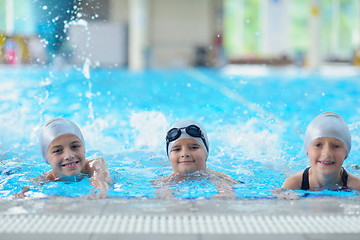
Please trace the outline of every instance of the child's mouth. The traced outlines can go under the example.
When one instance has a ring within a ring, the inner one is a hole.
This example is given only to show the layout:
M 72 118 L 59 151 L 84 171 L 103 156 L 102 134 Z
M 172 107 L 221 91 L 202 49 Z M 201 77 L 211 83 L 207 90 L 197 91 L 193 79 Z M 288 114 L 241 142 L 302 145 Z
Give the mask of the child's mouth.
M 183 164 L 192 163 L 196 161 L 194 161 L 182 161 L 178 163 Z
M 334 164 L 334 162 L 328 161 L 319 161 L 320 164 L 325 166 L 329 166 L 333 164 Z
M 80 161 L 75 161 L 77 162 L 73 162 L 60 165 L 63 167 L 66 167 L 71 168 L 76 166 L 79 162 Z

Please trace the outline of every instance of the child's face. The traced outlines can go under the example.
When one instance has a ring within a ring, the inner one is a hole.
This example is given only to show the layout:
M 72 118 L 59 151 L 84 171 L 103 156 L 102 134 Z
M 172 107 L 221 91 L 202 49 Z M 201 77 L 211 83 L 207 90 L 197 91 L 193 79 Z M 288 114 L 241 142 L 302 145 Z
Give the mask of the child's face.
M 315 139 L 311 142 L 308 148 L 308 152 L 307 154 L 309 158 L 311 166 L 319 170 L 325 174 L 330 174 L 340 170 L 343 164 L 343 163 L 347 156 L 347 150 L 345 144 L 341 141 L 335 138 L 324 137 Z
M 86 163 L 85 156 L 85 151 L 84 146 L 78 137 L 74 135 L 70 134 L 66 134 L 58 137 L 53 140 L 48 149 L 47 154 L 47 159 L 54 172 L 59 175 L 68 176 L 73 176 L 80 173 L 84 168 Z
M 173 145 L 169 155 L 170 162 L 175 173 L 185 174 L 190 173 L 201 170 L 205 170 L 206 168 L 207 153 L 204 147 L 200 143 L 193 139 L 180 139 Z

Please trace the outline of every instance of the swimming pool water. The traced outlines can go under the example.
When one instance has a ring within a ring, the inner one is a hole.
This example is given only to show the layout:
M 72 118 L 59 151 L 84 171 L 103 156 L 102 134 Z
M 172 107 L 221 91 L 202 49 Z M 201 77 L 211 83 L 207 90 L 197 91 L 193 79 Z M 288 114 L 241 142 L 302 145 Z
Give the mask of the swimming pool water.
M 343 167 L 360 177 L 356 166 L 359 162 L 360 88 L 359 83 L 360 74 L 336 76 L 294 70 L 292 72 L 269 70 L 264 74 L 257 74 L 261 69 L 252 69 L 251 74 L 235 73 L 222 69 L 212 69 L 208 68 L 190 69 L 147 70 L 142 72 L 131 72 L 125 69 L 93 69 L 86 74 L 72 67 L 59 70 L 44 68 L 18 67 L 14 68 L 0 67 L 0 172 L 0 197 L 7 198 L 29 183 L 29 179 L 51 168 L 42 161 L 38 142 L 39 128 L 47 119 L 58 116 L 68 118 L 79 125 L 85 137 L 88 158 L 102 157 L 106 160 L 115 182 L 109 193 L 111 197 L 154 197 L 154 189 L 150 181 L 162 175 L 171 173 L 171 167 L 166 155 L 164 138 L 167 128 L 173 123 L 181 119 L 193 119 L 202 123 L 208 133 L 210 144 L 209 168 L 226 173 L 243 182 L 235 187 L 237 198 L 272 198 L 272 189 L 281 187 L 285 178 L 308 166 L 308 161 L 302 149 L 303 134 L 308 123 L 322 111 L 333 111 L 339 113 L 349 125 L 352 136 L 352 150 Z M 66 183 L 58 182 L 35 188 L 28 194 L 33 197 L 60 196 L 76 197 L 90 193 L 89 179 L 76 183 Z M 210 198 L 216 191 L 212 183 L 205 180 L 198 180 L 174 186 L 178 198 Z M 355 192 L 342 192 L 323 191 L 312 195 L 354 196 Z

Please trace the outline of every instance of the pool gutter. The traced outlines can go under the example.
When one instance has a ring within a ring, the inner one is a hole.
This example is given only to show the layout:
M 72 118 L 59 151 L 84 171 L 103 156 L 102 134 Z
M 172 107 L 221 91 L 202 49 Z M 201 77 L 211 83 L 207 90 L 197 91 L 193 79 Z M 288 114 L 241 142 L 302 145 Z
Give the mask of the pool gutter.
M 311 198 L 291 201 L 287 200 L 266 199 L 228 200 L 208 200 L 204 199 L 192 200 L 123 199 L 115 198 L 103 200 L 90 200 L 75 198 L 60 198 L 46 199 L 1 200 L 0 209 L 0 239 L 65 239 L 163 239 L 167 238 L 176 239 L 224 239 L 343 239 L 357 239 L 360 235 L 360 200 L 356 198 Z

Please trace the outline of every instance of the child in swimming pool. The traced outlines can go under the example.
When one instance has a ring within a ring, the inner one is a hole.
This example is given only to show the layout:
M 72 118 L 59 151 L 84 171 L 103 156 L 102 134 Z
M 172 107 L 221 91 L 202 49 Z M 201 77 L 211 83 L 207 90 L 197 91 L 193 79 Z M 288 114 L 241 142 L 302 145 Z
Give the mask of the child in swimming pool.
M 235 198 L 235 193 L 232 186 L 238 182 L 225 173 L 215 171 L 206 167 L 206 163 L 209 151 L 209 143 L 205 129 L 197 122 L 192 120 L 183 120 L 174 124 L 167 133 L 166 140 L 166 146 L 167 154 L 174 172 L 168 176 L 161 177 L 153 182 L 154 186 L 158 188 L 157 193 L 161 193 L 156 197 L 172 197 L 173 195 L 171 188 L 172 185 L 182 181 L 197 178 L 209 178 L 215 185 L 218 193 L 214 198 Z
M 360 178 L 346 171 L 342 166 L 344 161 L 349 155 L 351 148 L 351 137 L 348 127 L 342 118 L 338 114 L 331 112 L 326 112 L 319 115 L 309 124 L 305 133 L 304 144 L 305 151 L 310 161 L 311 167 L 305 169 L 286 179 L 281 189 L 306 190 L 317 191 L 327 189 L 345 189 L 360 190 Z
M 94 188 L 91 195 L 85 196 L 88 198 L 107 198 L 109 186 L 111 181 L 111 177 L 106 162 L 102 159 L 85 159 L 85 149 L 84 144 L 85 142 L 82 133 L 76 124 L 64 118 L 59 117 L 49 120 L 43 127 L 40 134 L 40 142 L 42 157 L 52 168 L 50 171 L 44 173 L 33 180 L 34 185 L 43 184 L 54 181 L 79 181 L 85 176 L 90 177 L 90 185 L 94 186 Z M 27 191 L 29 191 L 29 187 L 25 186 L 21 192 L 13 195 L 14 198 L 24 198 Z

